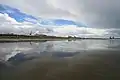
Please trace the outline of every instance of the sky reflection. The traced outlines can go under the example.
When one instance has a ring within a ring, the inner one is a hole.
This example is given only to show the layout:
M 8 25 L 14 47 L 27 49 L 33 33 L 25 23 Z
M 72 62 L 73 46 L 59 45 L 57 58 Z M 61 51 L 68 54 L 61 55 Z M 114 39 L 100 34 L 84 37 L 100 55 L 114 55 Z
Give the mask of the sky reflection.
M 30 56 L 34 57 L 33 56 L 35 57 L 46 56 L 46 55 L 56 57 L 71 57 L 76 55 L 76 53 L 80 53 L 81 51 L 98 50 L 114 50 L 118 49 L 119 51 L 120 45 L 120 41 L 118 40 L 83 40 L 79 41 L 55 41 L 39 42 L 27 42 L 11 43 L 0 43 L 0 59 L 7 61 L 8 60 L 12 57 L 15 57 L 18 53 L 22 53 L 23 54 L 32 57 Z

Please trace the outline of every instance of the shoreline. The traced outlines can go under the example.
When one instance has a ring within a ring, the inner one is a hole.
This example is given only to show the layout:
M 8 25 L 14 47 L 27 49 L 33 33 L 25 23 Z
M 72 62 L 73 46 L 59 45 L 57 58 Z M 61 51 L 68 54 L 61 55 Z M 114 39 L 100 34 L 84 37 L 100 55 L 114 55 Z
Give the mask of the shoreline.
M 110 38 L 112 37 L 108 38 L 101 38 L 103 37 L 99 38 L 93 37 L 94 38 L 90 37 L 92 38 L 82 37 L 71 36 L 65 37 L 52 36 L 42 35 L 25 35 L 11 34 L 0 34 L 0 42 L 30 42 L 43 41 L 57 41 L 66 40 L 70 41 L 81 40 L 113 40 L 120 39 L 119 37 L 117 38 Z
M 115 40 L 120 38 L 113 39 L 103 38 L 92 38 L 78 39 L 61 39 L 55 38 L 57 39 L 53 38 L 55 39 L 47 38 L 49 39 L 0 39 L 0 42 L 30 42 L 43 41 L 61 41 L 66 40 L 70 41 L 81 40 Z
M 68 40 L 66 39 L 0 39 L 0 42 L 31 42 L 44 41 L 53 41 L 64 40 Z

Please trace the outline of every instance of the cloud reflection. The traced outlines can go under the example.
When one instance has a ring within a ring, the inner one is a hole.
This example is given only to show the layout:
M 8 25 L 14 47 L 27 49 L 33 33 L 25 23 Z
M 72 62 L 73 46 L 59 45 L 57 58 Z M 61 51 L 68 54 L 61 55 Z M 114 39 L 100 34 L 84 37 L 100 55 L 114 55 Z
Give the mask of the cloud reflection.
M 76 52 L 80 53 L 81 51 L 92 50 L 110 50 L 119 49 L 115 47 L 118 47 L 120 45 L 119 40 L 112 41 L 106 40 L 82 40 L 80 41 L 55 41 L 39 42 L 27 42 L 11 43 L 0 43 L 0 49 L 1 55 L 0 53 L 0 58 L 4 59 L 6 61 L 20 53 L 21 53 L 27 56 L 32 57 L 32 56 L 36 57 L 40 57 L 47 56 L 47 55 L 51 57 L 53 56 L 54 57 L 68 57 L 76 55 Z

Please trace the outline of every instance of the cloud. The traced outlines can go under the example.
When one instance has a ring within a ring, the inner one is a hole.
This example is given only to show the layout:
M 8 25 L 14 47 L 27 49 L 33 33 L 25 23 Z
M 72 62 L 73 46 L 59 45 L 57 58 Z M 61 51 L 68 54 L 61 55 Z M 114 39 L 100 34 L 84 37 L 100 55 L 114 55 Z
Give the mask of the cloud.
M 62 10 L 63 10 L 67 11 L 75 15 L 76 20 L 79 20 L 85 22 L 87 24 L 88 24 L 89 27 L 104 28 L 120 28 L 119 26 L 120 24 L 120 7 L 119 9 L 120 5 L 119 6 L 120 1 L 118 0 L 91 0 L 93 1 L 89 0 L 53 0 L 49 1 L 52 6 L 53 4 L 53 6 Z
M 94 32 L 93 34 L 89 34 L 89 35 L 93 35 L 94 34 L 100 36 L 98 35 L 103 35 L 107 36 L 111 35 L 120 36 L 120 7 L 119 9 L 120 5 L 119 6 L 120 1 L 118 0 L 0 0 L 0 3 L 9 5 L 16 8 L 20 9 L 20 10 L 33 15 L 42 17 L 47 18 L 56 18 L 71 19 L 75 21 L 82 22 L 89 26 L 85 29 L 87 29 L 88 33 Z M 63 31 L 67 34 L 69 33 L 72 34 L 71 31 L 78 34 L 81 34 L 82 31 L 80 29 L 80 33 L 79 30 L 79 28 L 76 29 L 76 27 L 74 27 L 75 30 L 71 30 L 73 29 L 72 27 L 67 28 L 61 27 L 63 28 L 58 28 L 52 29 L 57 33 Z M 59 33 L 62 34 L 64 33 Z M 91 31 L 88 31 L 89 30 Z
M 15 19 L 10 17 L 6 14 L 0 14 L 0 33 L 11 33 L 24 34 L 29 34 L 31 31 L 36 32 L 38 30 L 40 30 L 38 31 L 42 33 L 47 32 L 47 30 L 43 28 L 38 26 L 39 25 L 30 24 L 32 23 L 26 22 L 20 23 L 15 20 Z
M 92 27 L 103 28 L 115 28 L 113 27 L 119 28 L 120 22 L 120 5 L 119 6 L 120 1 L 118 0 L 110 0 L 112 1 L 106 0 L 74 0 L 16 0 L 1 0 L 0 3 L 6 4 L 19 9 L 27 13 L 29 13 L 35 15 L 44 17 L 61 18 L 66 18 L 75 20 L 84 22 L 89 25 L 88 26 Z
M 47 26 L 45 27 L 36 25 L 26 22 L 20 23 L 15 20 L 15 19 L 10 17 L 6 14 L 0 14 L 0 24 L 1 22 L 0 26 L 1 24 L 0 28 L 1 26 L 0 32 L 3 33 L 10 33 L 25 34 L 29 34 L 32 30 L 33 34 L 43 34 L 57 36 L 69 36 L 69 35 L 73 36 L 77 36 L 86 37 L 84 36 L 89 37 L 98 36 L 100 37 L 105 34 L 106 30 L 102 29 L 88 28 L 82 27 L 78 27 L 74 25 L 61 26 L 57 27 L 59 26 L 49 26 L 51 27 Z
M 68 35 L 82 37 L 104 37 L 104 35 L 105 35 L 107 30 L 101 29 L 91 28 L 81 27 L 71 26 L 65 27 L 67 26 L 62 26 L 60 27 L 54 27 L 53 29 L 53 33 L 52 34 L 59 36 L 68 36 Z
M 0 3 L 8 5 L 12 7 L 18 8 L 20 10 L 24 12 L 29 13 L 35 16 L 38 16 L 48 18 L 48 17 L 51 18 L 51 17 L 54 18 L 63 18 L 67 17 L 68 18 L 72 18 L 74 15 L 69 12 L 65 10 L 63 10 L 59 8 L 53 7 L 55 6 L 49 5 L 49 4 L 47 0 L 34 0 L 36 1 L 32 0 L 18 0 L 20 1 L 12 0 L 1 0 Z

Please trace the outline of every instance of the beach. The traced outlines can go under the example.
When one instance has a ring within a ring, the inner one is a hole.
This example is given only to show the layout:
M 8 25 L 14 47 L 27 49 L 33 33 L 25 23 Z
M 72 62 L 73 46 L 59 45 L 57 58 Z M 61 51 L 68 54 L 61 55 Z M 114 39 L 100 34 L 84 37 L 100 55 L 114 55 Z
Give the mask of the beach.
M 0 59 L 2 60 L 0 66 L 1 66 L 0 70 L 1 80 L 49 80 L 108 80 L 106 79 L 111 80 L 119 79 L 120 69 L 120 52 L 119 48 L 120 48 L 119 44 L 119 40 L 96 40 L 98 41 L 94 40 L 84 40 L 80 41 L 56 41 L 36 42 L 29 42 L 9 43 L 0 43 Z

